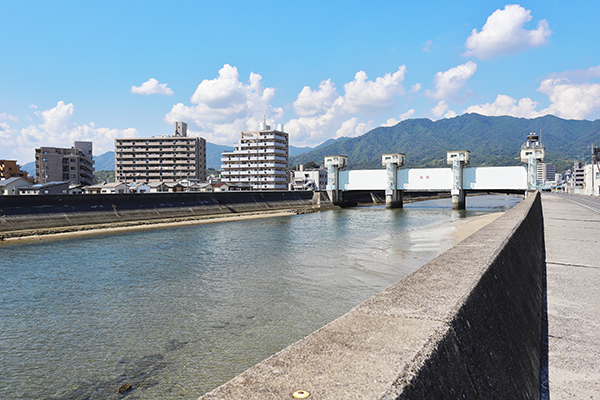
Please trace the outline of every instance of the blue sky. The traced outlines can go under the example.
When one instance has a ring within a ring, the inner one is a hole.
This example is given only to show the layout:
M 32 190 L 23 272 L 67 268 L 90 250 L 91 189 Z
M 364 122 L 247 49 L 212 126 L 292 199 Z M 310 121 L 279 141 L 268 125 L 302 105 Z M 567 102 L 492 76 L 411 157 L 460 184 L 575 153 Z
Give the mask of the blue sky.
M 22 164 L 33 160 L 36 146 L 70 147 L 75 140 L 93 140 L 95 155 L 114 149 L 114 137 L 143 137 L 172 133 L 175 119 L 187 122 L 190 133 L 213 143 L 231 145 L 238 140 L 240 130 L 255 130 L 265 116 L 269 123 L 284 123 L 293 146 L 314 146 L 332 137 L 361 135 L 373 128 L 411 118 L 449 118 L 469 112 L 530 118 L 550 113 L 566 119 L 596 119 L 600 117 L 600 1 L 522 1 L 518 3 L 491 1 L 305 1 L 301 2 L 269 1 L 0 1 L 0 159 L 16 159 Z

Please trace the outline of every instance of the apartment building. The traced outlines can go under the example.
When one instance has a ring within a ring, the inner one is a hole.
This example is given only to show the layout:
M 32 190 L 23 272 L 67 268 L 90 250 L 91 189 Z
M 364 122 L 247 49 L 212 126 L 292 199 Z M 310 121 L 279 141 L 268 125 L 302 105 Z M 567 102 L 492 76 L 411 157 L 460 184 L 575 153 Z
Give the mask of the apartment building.
M 292 171 L 292 177 L 291 186 L 292 190 L 307 190 L 322 191 L 326 190 L 327 178 L 327 171 L 324 165 L 317 169 L 304 169 L 303 165 L 299 165 L 299 170 Z
M 174 125 L 174 135 L 167 135 L 148 138 L 115 138 L 115 180 L 120 181 L 155 181 L 174 182 L 184 179 L 206 180 L 206 141 L 202 137 L 187 137 L 187 126 L 186 122 L 176 121 Z
M 278 125 L 276 130 L 262 122 L 259 131 L 240 132 L 240 142 L 234 145 L 234 152 L 222 152 L 222 182 L 249 184 L 253 190 L 287 190 L 289 181 L 287 172 L 289 157 L 289 135 L 284 132 L 282 123 Z
M 18 165 L 16 160 L 0 160 L 0 179 L 8 179 L 14 177 L 19 177 L 33 182 L 33 179 L 29 178 L 27 171 L 21 171 L 21 167 Z
M 75 185 L 91 185 L 94 181 L 94 162 L 92 152 L 93 145 L 92 142 L 80 141 L 76 141 L 71 148 L 42 147 L 35 149 L 36 182 L 41 183 L 67 181 Z
M 551 182 L 555 181 L 556 169 L 554 165 L 547 163 L 537 163 L 537 179 L 539 184 L 543 185 L 547 182 Z

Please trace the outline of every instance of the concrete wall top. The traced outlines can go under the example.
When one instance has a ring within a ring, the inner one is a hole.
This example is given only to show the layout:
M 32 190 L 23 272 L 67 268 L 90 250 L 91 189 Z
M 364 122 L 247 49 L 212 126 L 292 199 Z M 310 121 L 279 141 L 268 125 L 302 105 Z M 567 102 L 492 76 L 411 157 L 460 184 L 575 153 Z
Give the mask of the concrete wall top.
M 314 333 L 276 354 L 201 398 L 205 400 L 224 399 L 292 399 L 292 393 L 302 390 L 310 393 L 309 399 L 421 399 L 476 398 L 537 399 L 539 395 L 543 249 L 543 233 L 539 195 L 531 196 L 506 214 L 411 274 Z

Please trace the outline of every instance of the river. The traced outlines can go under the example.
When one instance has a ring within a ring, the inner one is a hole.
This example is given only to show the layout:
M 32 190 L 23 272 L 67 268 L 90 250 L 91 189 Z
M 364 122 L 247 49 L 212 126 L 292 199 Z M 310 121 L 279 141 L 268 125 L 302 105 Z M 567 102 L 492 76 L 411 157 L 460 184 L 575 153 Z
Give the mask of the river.
M 387 210 L 383 207 L 362 207 L 309 214 L 102 235 L 20 244 L 0 245 L 0 399 L 195 399 L 250 367 L 343 314 L 436 256 L 453 244 L 447 236 L 454 228 L 454 220 L 509 209 L 521 200 L 516 196 L 476 196 L 467 198 L 467 211 L 451 211 L 449 198 L 406 204 L 404 209 Z M 123 397 L 117 389 L 128 382 L 134 388 Z

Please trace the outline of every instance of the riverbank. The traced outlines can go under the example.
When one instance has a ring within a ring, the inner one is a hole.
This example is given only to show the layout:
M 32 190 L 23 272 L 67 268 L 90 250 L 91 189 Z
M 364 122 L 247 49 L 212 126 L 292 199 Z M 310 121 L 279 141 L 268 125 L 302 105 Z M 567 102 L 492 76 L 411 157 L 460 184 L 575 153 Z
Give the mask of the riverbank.
M 497 212 L 499 213 L 488 214 L 465 218 L 454 222 L 455 229 L 447 236 L 452 242 L 453 245 L 458 243 L 479 230 L 497 219 L 507 212 Z
M 7 243 L 24 243 L 34 241 L 66 239 L 76 237 L 109 234 L 157 229 L 182 227 L 185 226 L 245 220 L 263 218 L 269 218 L 296 215 L 310 213 L 316 211 L 311 209 L 302 209 L 298 210 L 284 210 L 210 215 L 194 217 L 145 220 L 117 223 L 73 226 L 53 228 L 28 230 L 8 232 L 0 235 L 0 241 Z

